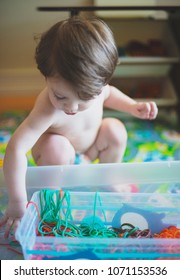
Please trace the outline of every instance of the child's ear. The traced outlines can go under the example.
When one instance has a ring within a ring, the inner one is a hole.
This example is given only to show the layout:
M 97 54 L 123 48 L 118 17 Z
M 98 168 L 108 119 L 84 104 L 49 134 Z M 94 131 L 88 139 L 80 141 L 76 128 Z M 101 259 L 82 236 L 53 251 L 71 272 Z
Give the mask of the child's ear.
M 120 65 L 121 63 L 120 57 L 119 59 L 118 57 L 117 65 Z

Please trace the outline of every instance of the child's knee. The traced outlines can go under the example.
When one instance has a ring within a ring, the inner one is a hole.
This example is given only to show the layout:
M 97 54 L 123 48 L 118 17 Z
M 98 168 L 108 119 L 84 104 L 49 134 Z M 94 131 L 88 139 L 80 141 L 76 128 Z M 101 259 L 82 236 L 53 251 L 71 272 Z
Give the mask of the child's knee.
M 74 148 L 71 143 L 70 143 L 68 139 L 64 138 L 62 142 L 61 140 L 59 143 L 59 145 L 57 145 L 55 151 L 54 151 L 56 163 L 60 165 L 73 164 L 75 160 L 75 152 Z
M 101 132 L 97 140 L 96 144 L 99 150 L 99 154 L 100 162 L 120 162 L 122 159 L 126 148 L 127 140 L 127 132 L 125 126 L 119 120 L 111 118 L 107 118 L 109 119 L 104 119 L 103 122 L 100 132 Z
M 63 137 L 64 138 L 60 138 L 55 144 L 54 142 L 53 148 L 53 153 L 51 148 L 51 150 L 49 158 L 51 161 L 52 162 L 56 165 L 73 164 L 75 159 L 75 151 L 73 147 L 67 138 Z
M 41 144 L 39 148 L 39 155 L 36 161 L 37 165 L 61 165 L 72 164 L 74 163 L 75 155 L 75 151 L 73 147 L 67 138 L 59 136 L 60 135 L 51 135 L 45 139 L 44 140 Z
M 109 122 L 107 124 L 107 132 L 110 139 L 110 140 L 111 145 L 120 146 L 120 147 L 123 146 L 121 145 L 126 146 L 128 136 L 127 135 L 127 131 L 123 123 L 120 121 L 116 119 L 109 119 Z

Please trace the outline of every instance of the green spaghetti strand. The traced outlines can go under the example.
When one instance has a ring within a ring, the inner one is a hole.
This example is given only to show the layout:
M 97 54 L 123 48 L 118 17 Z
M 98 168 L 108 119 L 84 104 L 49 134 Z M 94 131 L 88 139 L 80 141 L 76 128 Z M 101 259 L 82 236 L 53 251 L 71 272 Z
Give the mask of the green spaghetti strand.
M 112 227 L 108 228 L 102 223 L 101 219 L 96 216 L 98 202 L 105 222 L 107 224 L 105 212 L 99 195 L 96 191 L 94 198 L 94 203 L 92 211 L 94 215 L 90 216 L 84 217 L 80 225 L 76 225 L 73 219 L 71 211 L 71 197 L 69 191 L 62 192 L 61 190 L 52 190 L 44 189 L 39 192 L 39 205 L 40 211 L 37 204 L 32 201 L 28 202 L 34 204 L 38 213 L 39 221 L 37 228 L 37 234 L 41 236 L 69 237 L 102 238 L 152 238 L 151 230 L 149 229 L 140 230 L 139 228 L 129 223 L 124 223 L 118 228 Z
M 65 191 L 61 196 L 61 192 L 57 190 L 51 190 L 45 189 L 40 191 L 40 197 L 39 195 L 40 203 L 40 213 L 41 219 L 38 225 L 38 232 L 43 236 L 68 237 L 89 237 L 94 238 L 98 237 L 103 238 L 107 238 L 117 237 L 118 235 L 113 229 L 109 229 L 101 224 L 98 223 L 96 219 L 97 204 L 97 200 L 102 209 L 103 216 L 106 223 L 106 218 L 105 213 L 102 207 L 102 203 L 99 195 L 96 191 L 94 200 L 93 211 L 92 223 L 88 224 L 89 223 L 83 223 L 78 226 L 74 224 L 71 212 L 71 204 L 70 195 L 69 191 Z

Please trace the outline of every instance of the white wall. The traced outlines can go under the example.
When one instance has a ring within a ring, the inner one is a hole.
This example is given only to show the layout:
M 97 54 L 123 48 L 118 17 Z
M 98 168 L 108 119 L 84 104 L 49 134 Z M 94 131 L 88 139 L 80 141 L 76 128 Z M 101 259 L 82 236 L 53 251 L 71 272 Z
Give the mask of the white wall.
M 70 14 L 67 12 L 40 12 L 35 9 L 39 6 L 81 6 L 92 5 L 93 0 L 65 0 L 67 1 L 59 0 L 0 0 L 0 95 L 21 91 L 28 92 L 38 88 L 42 78 L 36 69 L 36 65 L 34 59 L 34 52 L 36 45 L 34 38 L 34 35 L 42 32 L 49 28 L 53 24 L 58 21 L 67 18 Z
M 34 59 L 34 54 L 36 43 L 34 40 L 34 35 L 42 32 L 49 28 L 53 24 L 58 21 L 67 18 L 70 14 L 67 12 L 38 12 L 36 8 L 39 6 L 81 6 L 92 5 L 94 1 L 92 0 L 17 0 L 0 0 L 0 95 L 17 94 L 37 94 L 40 88 L 44 86 L 44 82 L 39 72 L 36 68 L 36 65 Z M 160 4 L 179 4 L 180 0 L 155 0 Z M 107 3 L 110 5 L 111 1 Z

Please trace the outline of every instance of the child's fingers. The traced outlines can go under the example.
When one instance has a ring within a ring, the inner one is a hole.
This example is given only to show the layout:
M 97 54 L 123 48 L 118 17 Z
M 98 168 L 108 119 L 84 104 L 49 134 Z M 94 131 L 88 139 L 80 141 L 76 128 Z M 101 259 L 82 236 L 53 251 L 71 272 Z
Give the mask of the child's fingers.
M 18 219 L 19 220 L 15 220 L 13 225 L 14 235 L 17 229 L 20 224 L 20 220 Z
M 137 108 L 139 113 L 139 117 L 144 119 L 148 119 L 149 117 L 150 112 L 151 108 L 150 104 L 147 102 L 143 102 L 139 103 Z
M 12 227 L 14 223 L 13 217 L 12 219 L 11 217 L 9 218 L 8 219 L 6 223 L 5 232 L 4 237 L 7 238 L 8 238 Z
M 157 114 L 158 114 L 158 110 L 157 106 L 155 102 L 149 102 L 151 108 L 150 113 L 150 119 L 152 119 L 156 118 Z
M 8 218 L 5 214 L 0 220 L 0 227 L 5 225 L 7 221 Z

